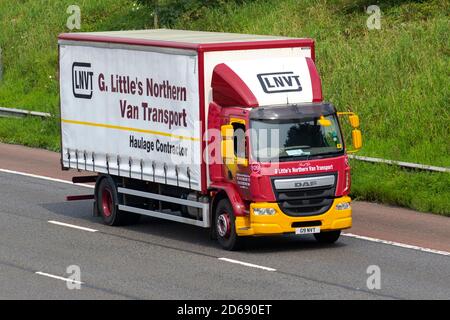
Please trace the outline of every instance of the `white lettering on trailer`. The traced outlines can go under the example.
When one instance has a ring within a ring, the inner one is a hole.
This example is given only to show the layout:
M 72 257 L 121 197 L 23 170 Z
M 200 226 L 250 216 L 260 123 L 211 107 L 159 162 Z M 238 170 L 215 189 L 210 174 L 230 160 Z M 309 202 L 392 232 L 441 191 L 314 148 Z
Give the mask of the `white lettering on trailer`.
M 244 189 L 248 189 L 250 186 L 250 177 L 248 174 L 244 174 L 238 173 L 236 175 L 236 181 L 239 186 Z

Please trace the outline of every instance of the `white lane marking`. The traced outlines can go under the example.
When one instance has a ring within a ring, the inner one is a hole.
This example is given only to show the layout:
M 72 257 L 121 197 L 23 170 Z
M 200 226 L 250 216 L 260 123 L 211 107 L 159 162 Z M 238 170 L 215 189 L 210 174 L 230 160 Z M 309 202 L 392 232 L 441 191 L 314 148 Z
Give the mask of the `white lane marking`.
M 77 229 L 90 232 L 96 232 L 99 230 L 83 227 L 71 224 L 69 224 L 52 220 L 49 220 L 48 223 L 49 223 L 61 226 Z
M 75 280 L 62 277 L 50 274 L 38 271 L 34 273 L 43 276 L 68 282 L 75 284 L 79 284 L 81 285 L 85 283 L 78 281 Z
M 29 177 L 45 180 L 55 182 L 63 183 L 73 185 L 81 186 L 90 188 L 94 188 L 94 186 L 86 184 L 75 184 L 71 181 L 53 178 L 45 176 L 31 174 L 29 173 L 22 172 L 10 170 L 0 168 L 0 172 L 19 175 Z
M 417 246 L 394 242 L 380 239 L 357 235 L 349 233 L 343 233 L 344 236 L 346 236 L 368 241 L 380 243 L 405 248 L 426 252 L 438 254 L 446 256 L 450 256 L 450 252 L 436 250 L 428 248 L 425 248 Z M 9 170 L 0 168 L 0 172 L 20 175 L 50 181 L 57 182 L 74 185 L 71 181 L 64 180 L 52 178 L 44 176 L 37 175 L 16 171 Z M 76 185 L 90 188 L 94 188 L 94 186 L 85 184 L 76 184 Z M 225 259 L 224 257 L 219 259 Z
M 450 252 L 435 250 L 435 249 L 420 247 L 418 246 L 401 243 L 385 240 L 375 238 L 348 233 L 344 233 L 341 235 L 345 236 L 363 240 L 390 245 L 399 247 L 404 248 L 416 250 L 424 252 L 432 253 L 446 256 L 450 256 Z
M 218 258 L 219 260 L 242 265 L 249 267 L 256 268 L 268 271 L 276 271 L 276 269 L 268 267 L 257 265 L 249 263 L 227 258 L 221 257 L 223 258 Z

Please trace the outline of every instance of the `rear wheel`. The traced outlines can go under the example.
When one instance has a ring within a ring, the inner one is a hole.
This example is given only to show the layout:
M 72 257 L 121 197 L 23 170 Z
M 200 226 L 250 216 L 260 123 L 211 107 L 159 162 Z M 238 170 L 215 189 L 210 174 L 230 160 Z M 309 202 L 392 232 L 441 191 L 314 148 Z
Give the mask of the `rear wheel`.
M 216 207 L 215 218 L 215 235 L 218 241 L 222 247 L 226 250 L 238 250 L 242 247 L 243 239 L 237 236 L 235 225 L 235 216 L 230 202 L 226 199 L 221 199 Z
M 336 242 L 339 238 L 341 234 L 341 230 L 336 230 L 338 231 L 332 231 L 322 232 L 314 234 L 315 239 L 320 243 L 331 244 Z
M 125 212 L 120 211 L 118 208 L 119 201 L 118 203 L 117 187 L 115 181 L 110 177 L 108 176 L 101 179 L 97 188 L 97 192 L 96 196 L 97 202 L 97 209 L 99 214 L 102 218 L 104 223 L 107 225 L 114 226 L 130 224 L 135 223 L 139 220 L 140 216 L 136 214 Z

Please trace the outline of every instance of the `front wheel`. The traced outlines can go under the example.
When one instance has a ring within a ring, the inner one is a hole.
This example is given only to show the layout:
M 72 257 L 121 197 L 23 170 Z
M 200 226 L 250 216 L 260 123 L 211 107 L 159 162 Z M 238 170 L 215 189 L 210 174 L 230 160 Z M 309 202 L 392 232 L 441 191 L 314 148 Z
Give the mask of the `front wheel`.
M 235 250 L 239 250 L 242 246 L 243 239 L 237 236 L 236 232 L 235 223 L 235 216 L 230 202 L 226 199 L 222 199 L 218 203 L 215 214 L 215 235 L 219 243 L 223 249 L 232 251 Z
M 336 230 L 338 231 L 327 231 L 314 234 L 315 239 L 320 243 L 329 244 L 335 243 L 339 238 L 341 234 L 341 230 Z

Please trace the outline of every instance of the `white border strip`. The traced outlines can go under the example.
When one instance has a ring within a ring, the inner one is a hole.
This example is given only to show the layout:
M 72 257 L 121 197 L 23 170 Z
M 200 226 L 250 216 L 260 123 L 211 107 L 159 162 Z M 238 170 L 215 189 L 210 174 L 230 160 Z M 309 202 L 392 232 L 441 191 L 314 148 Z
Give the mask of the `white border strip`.
M 49 220 L 48 223 L 61 226 L 67 227 L 84 231 L 92 232 L 96 232 L 99 230 L 83 227 L 71 224 L 69 224 L 52 220 Z
M 209 210 L 209 206 L 208 203 L 201 202 L 197 201 L 193 201 L 184 199 L 180 199 L 180 197 L 175 197 L 167 196 L 159 194 L 152 193 L 131 189 L 124 188 L 122 187 L 118 187 L 118 193 L 122 194 L 126 194 L 151 199 L 155 199 L 163 201 L 168 202 L 176 203 L 188 206 L 199 208 L 205 210 Z
M 238 264 L 249 267 L 260 269 L 267 271 L 276 271 L 276 269 L 268 267 L 257 265 L 249 263 L 227 258 L 221 257 L 223 258 L 218 258 L 218 260 L 229 262 L 231 263 Z
M 62 277 L 50 274 L 38 271 L 34 273 L 43 276 L 44 276 L 55 279 L 60 280 L 74 284 L 79 284 L 81 285 L 85 283 L 78 281 L 75 280 Z
M 450 252 L 436 250 L 434 249 L 426 248 L 413 245 L 405 244 L 392 241 L 384 240 L 379 239 L 370 237 L 357 235 L 350 233 L 344 233 L 341 235 L 345 236 L 362 240 L 385 244 L 399 247 L 404 248 L 416 250 L 424 252 L 432 253 L 446 256 L 450 256 Z
M 29 177 L 45 180 L 55 182 L 62 183 L 90 188 L 94 188 L 94 186 L 85 184 L 75 184 L 71 181 L 70 181 L 59 179 L 43 176 L 28 173 L 15 171 L 11 170 L 3 169 L 0 168 L 0 172 L 6 173 L 19 175 Z
M 209 221 L 193 220 L 195 219 L 186 218 L 176 215 L 169 214 L 161 212 L 132 207 L 124 205 L 118 205 L 119 210 L 136 213 L 142 215 L 173 221 L 183 223 L 194 225 L 206 228 L 210 226 Z M 205 216 L 205 214 L 202 215 Z

